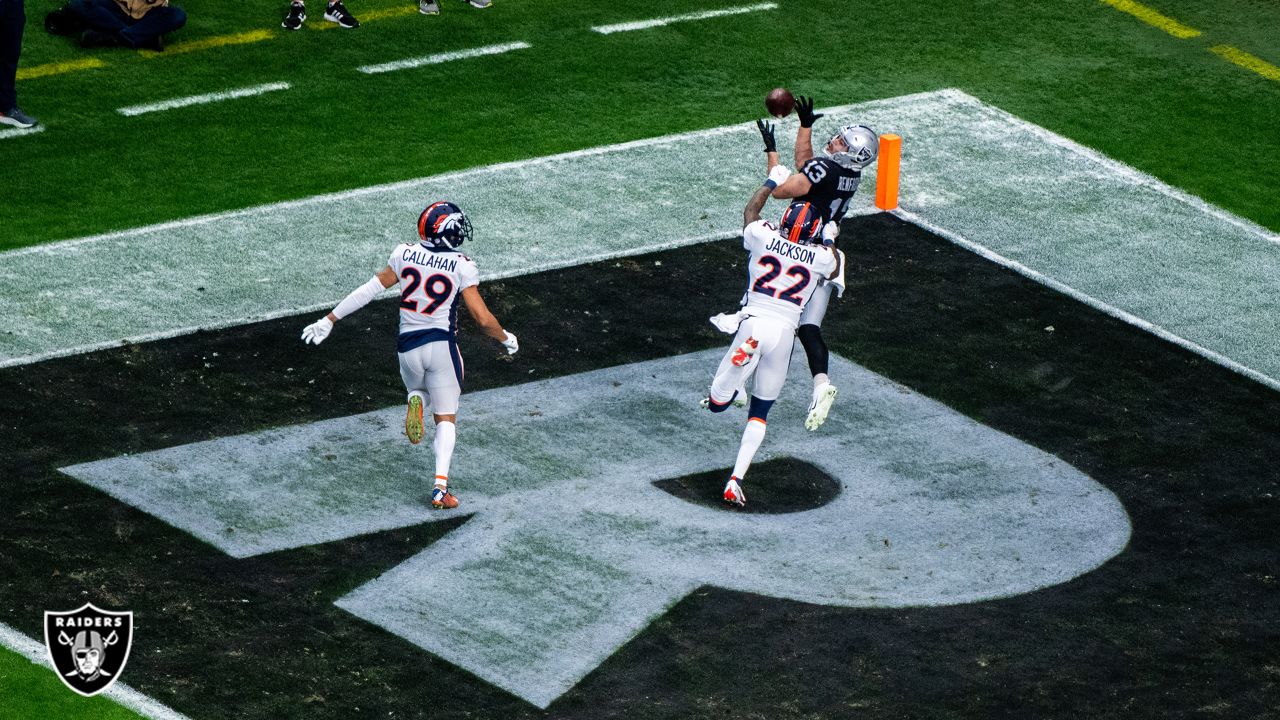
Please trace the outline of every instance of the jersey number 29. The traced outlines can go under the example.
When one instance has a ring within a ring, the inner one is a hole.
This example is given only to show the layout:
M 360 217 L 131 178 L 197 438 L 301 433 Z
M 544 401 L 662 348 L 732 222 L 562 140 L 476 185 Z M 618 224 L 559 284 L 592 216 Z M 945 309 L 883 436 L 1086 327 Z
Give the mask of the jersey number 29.
M 454 287 L 447 275 L 435 274 L 428 277 L 423 284 L 421 272 L 413 267 L 406 267 L 401 271 L 402 289 L 400 307 L 411 312 L 420 312 L 426 315 L 430 315 L 444 303 L 450 296 Z M 423 308 L 419 310 L 417 301 L 410 299 L 421 283 L 424 294 L 432 300 Z

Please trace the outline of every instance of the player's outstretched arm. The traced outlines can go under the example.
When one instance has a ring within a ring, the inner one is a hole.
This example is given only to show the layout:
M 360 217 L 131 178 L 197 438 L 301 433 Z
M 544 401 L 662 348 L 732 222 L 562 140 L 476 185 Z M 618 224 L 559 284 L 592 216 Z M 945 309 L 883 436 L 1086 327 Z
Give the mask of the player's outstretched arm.
M 473 285 L 463 289 L 461 295 L 468 311 L 483 333 L 500 342 L 507 350 L 509 354 L 515 354 L 518 349 L 518 341 L 515 335 L 505 330 L 487 307 L 476 286 Z
M 779 156 L 776 147 L 775 128 L 774 124 L 761 120 L 757 120 L 756 124 L 764 143 L 764 151 L 766 154 L 766 173 L 771 172 L 775 166 L 779 165 Z
M 797 133 L 797 138 L 794 150 L 794 167 L 798 170 L 815 155 L 812 145 L 812 127 L 816 120 L 824 116 L 823 113 L 814 113 L 814 101 L 812 97 L 796 96 L 795 107 L 800 124 Z
M 752 223 L 761 219 L 761 212 L 771 193 L 779 184 L 786 181 L 791 172 L 784 166 L 775 164 L 770 168 L 768 176 L 764 183 L 752 196 L 744 209 L 744 229 Z
M 387 266 L 364 284 L 352 292 L 337 305 L 330 313 L 304 328 L 301 336 L 304 343 L 320 344 L 330 333 L 338 320 L 362 308 L 375 298 L 378 294 L 398 281 L 392 268 Z
M 790 199 L 804 196 L 812 189 L 812 183 L 804 173 L 801 172 L 790 175 L 785 181 L 778 184 L 771 194 L 775 199 Z

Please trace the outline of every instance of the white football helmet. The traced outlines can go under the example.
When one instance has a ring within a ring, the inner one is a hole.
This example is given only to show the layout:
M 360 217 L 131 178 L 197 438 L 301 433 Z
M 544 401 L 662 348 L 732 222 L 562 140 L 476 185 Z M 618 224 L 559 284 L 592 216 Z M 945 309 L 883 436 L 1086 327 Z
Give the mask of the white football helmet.
M 842 166 L 852 170 L 860 170 L 874 161 L 878 153 L 878 135 L 866 125 L 845 125 L 827 143 L 825 151 L 833 160 Z

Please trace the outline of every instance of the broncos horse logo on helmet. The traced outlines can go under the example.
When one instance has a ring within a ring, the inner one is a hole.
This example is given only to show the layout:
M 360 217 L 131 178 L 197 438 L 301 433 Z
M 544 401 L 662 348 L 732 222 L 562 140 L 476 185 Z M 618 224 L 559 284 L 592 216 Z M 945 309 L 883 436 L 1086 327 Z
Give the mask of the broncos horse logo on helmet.
M 821 212 L 812 204 L 806 201 L 798 200 L 791 203 L 782 215 L 779 232 L 783 237 L 792 242 L 810 244 L 821 240 L 823 221 Z
M 450 202 L 440 201 L 429 205 L 420 215 L 417 226 L 419 235 L 425 245 L 437 249 L 455 249 L 472 235 L 472 226 L 469 220 L 459 207 Z
M 828 142 L 825 149 L 832 160 L 851 170 L 860 170 L 874 161 L 878 153 L 878 135 L 866 125 L 844 125 Z

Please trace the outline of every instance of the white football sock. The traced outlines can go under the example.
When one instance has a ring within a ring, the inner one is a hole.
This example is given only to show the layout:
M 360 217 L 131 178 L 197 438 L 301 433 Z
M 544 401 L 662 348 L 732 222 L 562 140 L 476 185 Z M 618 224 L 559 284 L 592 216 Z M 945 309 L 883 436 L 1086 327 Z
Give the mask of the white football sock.
M 829 384 L 829 376 L 825 373 L 818 373 L 813 376 L 813 381 L 815 389 L 825 384 Z
M 435 466 L 436 484 L 445 486 L 450 469 L 450 464 L 456 441 L 456 426 L 454 422 L 443 421 L 436 424 L 433 444 L 435 456 Z
M 744 430 L 739 451 L 732 475 L 740 480 L 743 478 L 766 434 L 766 423 L 758 419 L 751 419 Z

